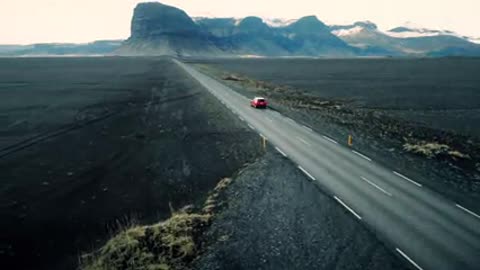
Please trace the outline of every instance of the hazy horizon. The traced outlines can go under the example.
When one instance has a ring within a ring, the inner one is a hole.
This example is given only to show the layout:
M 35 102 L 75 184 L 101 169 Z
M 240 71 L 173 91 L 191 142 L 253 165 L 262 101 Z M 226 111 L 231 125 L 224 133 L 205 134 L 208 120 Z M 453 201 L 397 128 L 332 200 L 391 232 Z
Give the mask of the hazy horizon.
M 350 1 L 346 0 L 324 1 L 299 0 L 292 2 L 280 2 L 245 0 L 233 2 L 221 0 L 211 0 L 200 3 L 196 1 L 164 0 L 159 2 L 183 9 L 191 16 L 218 17 L 234 17 L 257 16 L 268 18 L 280 18 L 295 19 L 309 15 L 316 15 L 319 19 L 328 24 L 349 24 L 359 21 L 369 20 L 377 24 L 381 30 L 385 30 L 411 22 L 422 27 L 434 29 L 451 30 L 466 36 L 480 37 L 480 19 L 476 13 L 480 8 L 480 1 L 471 0 L 443 1 L 426 0 L 421 2 L 414 0 L 395 1 L 389 2 L 382 0 Z M 130 23 L 134 7 L 141 2 L 156 2 L 154 1 L 122 0 L 104 0 L 100 1 L 88 0 L 24 0 L 22 1 L 11 1 L 0 4 L 0 44 L 25 44 L 59 42 L 72 43 L 84 43 L 96 40 L 115 39 L 126 39 L 130 34 Z

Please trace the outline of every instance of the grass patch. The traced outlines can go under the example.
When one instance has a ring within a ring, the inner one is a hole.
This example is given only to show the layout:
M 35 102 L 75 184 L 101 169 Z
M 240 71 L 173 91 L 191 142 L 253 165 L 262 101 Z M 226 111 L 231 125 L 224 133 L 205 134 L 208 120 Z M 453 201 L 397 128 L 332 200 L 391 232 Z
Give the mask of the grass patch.
M 421 141 L 423 142 L 411 143 L 406 143 L 402 146 L 406 151 L 424 156 L 428 158 L 433 158 L 442 156 L 446 157 L 450 157 L 454 159 L 470 159 L 470 156 L 453 149 L 448 145 L 435 142 L 429 142 Z
M 219 200 L 220 195 L 232 182 L 232 178 L 226 178 L 221 180 L 207 198 L 200 213 L 191 213 L 184 209 L 191 209 L 191 207 L 185 208 L 178 212 L 173 212 L 170 218 L 162 222 L 153 225 L 143 226 L 134 226 L 122 231 L 112 238 L 102 247 L 98 250 L 92 253 L 81 256 L 81 269 L 87 270 L 175 270 L 188 269 L 191 262 L 197 257 L 202 246 L 201 237 L 203 233 L 212 222 L 215 212 L 221 204 Z

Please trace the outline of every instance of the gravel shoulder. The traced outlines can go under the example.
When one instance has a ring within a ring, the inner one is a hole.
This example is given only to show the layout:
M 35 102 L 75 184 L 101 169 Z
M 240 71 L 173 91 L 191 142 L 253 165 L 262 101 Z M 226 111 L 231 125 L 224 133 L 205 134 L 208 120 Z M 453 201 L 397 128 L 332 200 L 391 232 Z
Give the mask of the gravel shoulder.
M 325 194 L 314 185 L 291 163 L 273 150 L 269 149 L 267 154 L 245 168 L 234 178 L 233 182 L 226 192 L 224 209 L 216 218 L 205 236 L 208 245 L 204 253 L 194 264 L 194 268 L 211 270 L 218 269 L 405 269 L 405 265 L 390 249 L 385 246 L 369 231 L 331 198 Z

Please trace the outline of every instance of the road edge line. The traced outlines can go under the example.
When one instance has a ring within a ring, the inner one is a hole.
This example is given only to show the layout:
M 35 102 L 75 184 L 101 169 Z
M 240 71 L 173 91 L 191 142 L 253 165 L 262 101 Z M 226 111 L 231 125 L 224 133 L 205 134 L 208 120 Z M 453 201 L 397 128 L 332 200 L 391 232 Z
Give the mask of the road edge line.
M 472 211 L 458 204 L 456 204 L 457 207 L 469 214 L 479 219 L 480 219 L 480 215 L 479 215 Z
M 275 147 L 276 150 L 285 157 L 287 157 L 287 156 L 282 150 L 277 147 Z
M 401 250 L 398 248 L 396 248 L 396 251 L 403 257 L 419 270 L 423 270 L 423 268 L 422 268 L 414 261 Z
M 346 204 L 340 199 L 336 196 L 334 196 L 334 199 L 338 202 L 345 208 L 354 215 L 357 219 L 362 220 L 362 217 L 358 214 Z
M 300 165 L 296 166 L 307 176 L 311 179 L 311 180 L 316 181 L 315 177 L 314 177 L 307 171 L 302 167 Z

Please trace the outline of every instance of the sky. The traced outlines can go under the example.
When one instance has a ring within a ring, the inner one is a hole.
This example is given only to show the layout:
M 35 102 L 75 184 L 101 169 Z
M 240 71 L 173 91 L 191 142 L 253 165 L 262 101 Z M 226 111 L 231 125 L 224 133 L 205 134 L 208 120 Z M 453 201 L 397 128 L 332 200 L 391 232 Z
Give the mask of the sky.
M 244 0 L 165 0 L 161 3 L 175 6 L 184 10 L 191 16 L 228 17 L 262 16 L 260 17 L 294 19 L 308 15 L 315 15 L 321 20 L 328 24 L 349 24 L 356 21 L 367 20 L 375 22 L 381 29 L 385 30 L 411 22 L 416 25 L 428 28 L 452 30 L 463 35 L 480 37 L 480 17 L 478 13 L 480 9 L 480 0 L 292 0 L 288 1 Z M 0 44 L 26 44 L 48 42 L 86 42 L 102 39 L 123 39 L 128 38 L 130 31 L 130 25 L 133 9 L 137 3 L 146 1 L 128 0 L 0 0 Z

